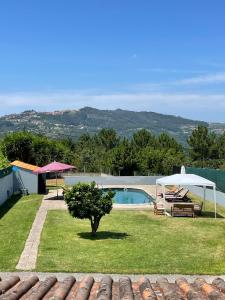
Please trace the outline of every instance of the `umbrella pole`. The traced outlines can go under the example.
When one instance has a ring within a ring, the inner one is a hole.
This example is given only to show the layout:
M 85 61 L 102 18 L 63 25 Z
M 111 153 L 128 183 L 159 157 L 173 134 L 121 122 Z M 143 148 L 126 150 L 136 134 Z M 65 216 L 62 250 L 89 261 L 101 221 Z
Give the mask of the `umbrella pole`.
M 56 173 L 56 182 L 57 196 L 57 200 L 58 198 L 58 186 L 57 175 L 57 171 Z

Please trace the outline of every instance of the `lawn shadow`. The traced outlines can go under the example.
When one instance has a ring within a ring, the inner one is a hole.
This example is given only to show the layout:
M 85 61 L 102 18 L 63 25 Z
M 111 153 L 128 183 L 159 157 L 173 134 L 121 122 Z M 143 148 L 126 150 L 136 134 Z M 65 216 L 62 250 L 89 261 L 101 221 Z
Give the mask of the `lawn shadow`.
M 59 195 L 58 197 L 56 196 L 49 197 L 44 199 L 47 200 L 57 200 L 55 201 L 59 200 L 62 201 L 60 200 L 64 200 L 64 196 Z
M 201 213 L 200 217 L 205 218 L 215 218 L 215 212 L 211 211 L 204 211 L 206 212 L 202 212 L 202 215 Z M 219 218 L 224 218 L 224 216 L 218 213 L 216 213 L 216 217 Z
M 0 206 L 0 219 L 6 214 L 7 214 L 10 209 L 19 201 L 22 196 L 21 194 L 16 194 L 18 195 L 13 195 L 1 205 Z
M 100 231 L 96 233 L 96 236 L 91 236 L 93 235 L 89 232 L 82 232 L 78 233 L 79 237 L 84 238 L 82 239 L 97 240 L 103 240 L 110 239 L 121 240 L 126 239 L 129 235 L 127 233 L 123 232 L 116 232 L 104 231 Z

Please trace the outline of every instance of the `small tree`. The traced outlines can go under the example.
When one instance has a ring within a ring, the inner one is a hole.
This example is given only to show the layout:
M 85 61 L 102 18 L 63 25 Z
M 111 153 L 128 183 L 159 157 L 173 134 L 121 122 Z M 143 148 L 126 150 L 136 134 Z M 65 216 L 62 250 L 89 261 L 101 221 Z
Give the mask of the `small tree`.
M 89 219 L 91 223 L 92 235 L 95 236 L 101 219 L 105 214 L 109 214 L 112 208 L 113 198 L 115 194 L 111 191 L 105 192 L 97 187 L 95 181 L 90 184 L 84 183 L 79 183 L 73 186 L 71 190 L 67 191 L 65 194 L 65 200 L 68 206 L 69 213 L 75 218 L 84 219 Z

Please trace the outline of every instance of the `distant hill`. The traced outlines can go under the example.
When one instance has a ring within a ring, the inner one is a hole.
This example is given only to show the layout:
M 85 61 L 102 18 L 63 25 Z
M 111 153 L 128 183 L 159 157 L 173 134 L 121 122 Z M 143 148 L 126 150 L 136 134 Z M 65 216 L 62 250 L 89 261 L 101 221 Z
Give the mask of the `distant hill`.
M 140 129 L 145 128 L 156 134 L 166 131 L 173 136 L 180 142 L 185 143 L 186 138 L 197 125 L 200 124 L 207 126 L 211 129 L 220 132 L 225 129 L 225 124 L 219 124 L 215 123 L 209 124 L 205 122 L 189 120 L 181 117 L 150 112 L 137 112 L 118 109 L 116 110 L 99 110 L 94 108 L 86 107 L 79 110 L 72 110 L 48 112 L 25 111 L 19 114 L 13 114 L 0 117 L 0 136 L 3 136 L 5 133 L 22 130 L 28 130 L 37 133 L 43 134 L 53 138 L 57 138 L 70 137 L 74 139 L 78 138 L 81 134 L 86 133 L 94 134 L 103 128 L 113 128 L 117 131 L 119 135 L 129 137 L 136 131 Z

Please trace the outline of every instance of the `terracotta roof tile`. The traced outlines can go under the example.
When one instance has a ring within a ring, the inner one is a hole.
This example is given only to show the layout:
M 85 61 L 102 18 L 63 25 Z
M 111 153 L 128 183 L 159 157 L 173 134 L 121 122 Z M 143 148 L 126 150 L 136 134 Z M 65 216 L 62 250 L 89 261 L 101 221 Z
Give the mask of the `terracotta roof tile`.
M 21 161 L 17 160 L 14 161 L 10 164 L 13 166 L 14 166 L 28 170 L 32 171 L 36 171 L 39 167 L 31 164 L 25 163 Z
M 117 300 L 121 299 L 126 300 L 197 300 L 208 300 L 206 299 L 220 300 L 225 299 L 225 281 L 220 278 L 215 279 L 211 284 L 207 283 L 204 279 L 196 279 L 193 283 L 189 283 L 185 278 L 181 278 L 172 283 L 165 278 L 158 279 L 156 283 L 151 283 L 148 278 L 142 277 L 136 282 L 132 282 L 129 277 L 121 277 L 118 282 L 114 282 L 110 276 L 104 276 L 100 282 L 95 282 L 93 276 L 86 276 L 79 283 L 73 276 L 69 276 L 62 281 L 58 281 L 55 276 L 47 277 L 44 281 L 40 281 L 37 276 L 32 276 L 23 281 L 17 276 L 12 275 L 9 279 L 0 280 L 0 300 L 70 300 L 74 299 L 79 300 Z

